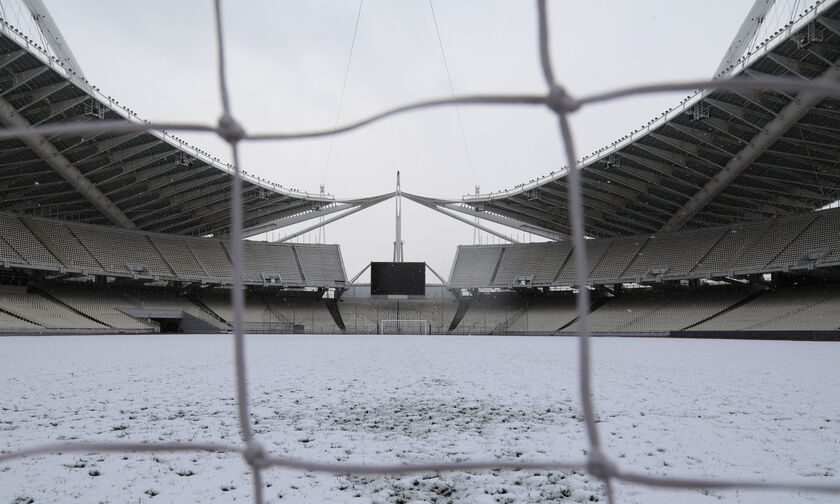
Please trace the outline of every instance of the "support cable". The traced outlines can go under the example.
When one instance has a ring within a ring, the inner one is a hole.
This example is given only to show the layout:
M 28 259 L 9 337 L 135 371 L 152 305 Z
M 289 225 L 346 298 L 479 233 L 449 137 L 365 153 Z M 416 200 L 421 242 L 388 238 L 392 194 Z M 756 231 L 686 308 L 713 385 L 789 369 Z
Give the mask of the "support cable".
M 455 98 L 454 88 L 450 71 L 441 38 L 438 24 L 433 4 L 433 0 L 429 0 L 429 4 L 442 58 L 448 81 L 451 98 Z M 468 164 L 473 178 L 473 182 L 477 185 L 477 178 L 466 136 L 458 103 L 453 103 L 455 110 L 461 136 Z
M 351 45 L 345 69 L 344 76 L 339 98 L 333 129 L 337 130 L 339 122 L 347 83 L 358 30 L 364 0 L 360 0 L 355 23 Z M 325 165 L 322 178 L 322 188 L 325 183 L 327 172 L 330 166 L 335 139 L 335 131 L 330 136 L 330 140 L 327 159 Z

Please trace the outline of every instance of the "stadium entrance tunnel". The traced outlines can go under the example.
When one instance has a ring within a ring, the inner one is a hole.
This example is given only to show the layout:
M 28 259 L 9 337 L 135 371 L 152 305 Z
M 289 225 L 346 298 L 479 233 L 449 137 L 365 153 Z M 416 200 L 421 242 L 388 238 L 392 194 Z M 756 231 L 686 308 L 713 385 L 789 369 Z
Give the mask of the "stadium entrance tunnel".
M 150 320 L 159 326 L 159 333 L 213 333 L 218 332 L 218 328 L 192 315 L 179 310 L 124 309 L 123 312 L 133 317 L 143 320 Z

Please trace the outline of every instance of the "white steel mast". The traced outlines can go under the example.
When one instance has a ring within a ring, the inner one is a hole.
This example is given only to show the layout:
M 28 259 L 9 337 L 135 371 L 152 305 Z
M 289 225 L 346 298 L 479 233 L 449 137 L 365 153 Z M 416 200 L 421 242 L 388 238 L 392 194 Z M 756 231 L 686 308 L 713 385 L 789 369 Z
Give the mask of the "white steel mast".
M 404 243 L 401 237 L 401 199 L 400 176 L 400 172 L 397 170 L 397 180 L 395 196 L 396 204 L 396 234 L 394 243 L 393 262 L 403 262 Z
M 741 25 L 714 74 L 715 79 L 723 77 L 729 73 L 731 69 L 747 51 L 752 43 L 755 36 L 761 26 L 764 22 L 767 14 L 774 5 L 775 0 L 756 0 Z
M 22 0 L 32 15 L 33 19 L 44 36 L 46 44 L 51 48 L 57 58 L 65 65 L 77 73 L 76 74 L 84 81 L 84 74 L 70 47 L 46 7 L 42 0 Z

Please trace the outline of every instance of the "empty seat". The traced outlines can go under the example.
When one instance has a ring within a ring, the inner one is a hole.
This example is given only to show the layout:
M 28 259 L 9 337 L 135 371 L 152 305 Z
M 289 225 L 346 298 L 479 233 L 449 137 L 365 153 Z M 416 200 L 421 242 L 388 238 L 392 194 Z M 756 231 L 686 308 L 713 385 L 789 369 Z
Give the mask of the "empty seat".
M 622 277 L 622 274 L 630 263 L 635 259 L 642 247 L 647 241 L 647 237 L 634 237 L 626 239 L 615 239 L 610 242 L 609 248 L 597 264 L 590 274 L 590 281 L 594 283 L 603 282 L 613 282 Z
M 48 286 L 47 291 L 55 298 L 116 330 L 151 332 L 155 329 L 153 325 L 144 322 L 122 312 L 121 309 L 137 308 L 138 307 L 111 291 L 97 289 L 90 286 Z
M 596 268 L 609 248 L 610 244 L 610 240 L 586 240 L 587 277 L 590 278 L 594 269 Z M 575 256 L 576 252 L 573 248 L 565 264 L 555 278 L 555 283 L 569 285 L 577 284 L 576 271 L 576 261 Z
M 346 281 L 345 273 L 342 259 L 337 245 L 323 245 L 315 244 L 307 245 L 295 244 L 295 249 L 307 286 L 318 286 L 333 287 Z
M 18 217 L 2 214 L 0 214 L 0 234 L 5 241 L 30 265 L 43 267 L 60 268 L 60 263 L 44 246 L 23 223 Z
M 813 254 L 814 263 L 818 260 L 827 263 L 840 261 L 840 247 L 838 247 L 838 235 L 840 235 L 840 211 L 826 211 L 818 213 L 816 218 L 768 265 L 772 267 L 787 267 L 808 266 L 811 262 L 808 258 L 809 254 Z
M 211 239 L 193 239 L 185 238 L 184 241 L 202 268 L 207 274 L 209 278 L 225 282 L 230 283 L 232 279 L 232 266 L 226 250 L 220 241 Z
M 198 261 L 195 256 L 187 245 L 185 239 L 177 237 L 169 237 L 161 235 L 148 235 L 152 241 L 179 278 L 188 279 L 200 279 L 209 277 L 207 273 Z
M 129 276 L 135 273 L 171 277 L 175 276 L 172 271 L 145 234 L 114 229 L 106 229 L 70 224 L 70 228 L 73 233 L 108 272 Z
M 0 306 L 7 312 L 24 319 L 34 321 L 46 328 L 53 329 L 106 329 L 107 326 L 85 317 L 58 303 L 37 294 L 18 292 L 0 292 Z
M 731 268 L 738 271 L 760 270 L 764 268 L 786 248 L 790 245 L 793 241 L 814 219 L 813 214 L 805 217 L 779 219 L 770 223 L 760 237 L 748 247 L 734 263 Z
M 502 246 L 458 246 L 449 283 L 455 287 L 485 287 L 490 286 L 502 250 Z
M 568 242 L 560 243 L 550 242 L 548 243 L 522 244 L 508 245 L 504 247 L 498 270 L 493 280 L 493 285 L 506 286 L 515 284 L 517 280 L 526 277 L 530 279 L 530 283 L 546 285 L 551 284 L 569 254 L 571 247 Z
M 32 226 L 36 226 L 40 231 L 42 236 L 46 237 L 50 241 L 53 248 L 61 251 L 64 256 L 64 267 L 71 269 L 92 272 L 99 272 L 104 271 L 102 266 L 86 247 L 70 230 L 66 224 L 54 221 L 31 219 L 30 222 Z
M 551 332 L 556 331 L 574 320 L 578 314 L 576 307 L 576 297 L 570 293 L 566 295 L 539 297 L 533 298 L 529 303 L 527 310 L 508 327 L 509 331 L 520 332 Z
M 664 278 L 685 276 L 698 264 L 725 232 L 723 227 L 718 229 L 694 231 L 685 233 L 651 236 L 620 277 L 631 282 L 640 279 L 644 279 L 647 274 L 653 270 L 661 270 Z

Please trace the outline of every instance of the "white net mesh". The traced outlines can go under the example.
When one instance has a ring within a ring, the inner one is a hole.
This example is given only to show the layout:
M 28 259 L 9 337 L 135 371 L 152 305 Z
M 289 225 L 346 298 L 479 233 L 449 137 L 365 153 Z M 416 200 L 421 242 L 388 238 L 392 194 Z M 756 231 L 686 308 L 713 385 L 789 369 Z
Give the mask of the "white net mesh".
M 56 452 L 180 452 L 200 450 L 239 453 L 253 470 L 254 502 L 263 502 L 262 470 L 271 467 L 342 474 L 370 475 L 415 473 L 429 471 L 525 469 L 580 470 L 604 482 L 609 503 L 617 501 L 611 483 L 617 481 L 669 488 L 722 489 L 777 489 L 840 493 L 840 484 L 752 480 L 709 479 L 701 477 L 666 477 L 651 475 L 632 468 L 621 468 L 603 449 L 592 397 L 592 365 L 588 317 L 589 291 L 581 288 L 578 295 L 580 364 L 580 398 L 589 445 L 586 459 L 549 461 L 498 460 L 393 465 L 325 463 L 276 456 L 268 452 L 254 438 L 250 417 L 243 329 L 244 298 L 241 279 L 243 271 L 241 177 L 238 146 L 245 141 L 281 141 L 332 135 L 353 130 L 395 115 L 419 109 L 456 104 L 532 105 L 546 107 L 556 114 L 566 155 L 571 219 L 578 283 L 585 284 L 587 271 L 584 234 L 582 193 L 573 136 L 568 117 L 582 107 L 623 97 L 668 91 L 724 90 L 753 91 L 768 89 L 840 97 L 840 87 L 836 82 L 824 80 L 795 80 L 769 77 L 750 80 L 708 80 L 644 85 L 575 98 L 566 93 L 556 77 L 549 56 L 549 35 L 545 0 L 538 1 L 540 58 L 547 91 L 541 94 L 456 96 L 414 103 L 381 112 L 365 119 L 328 130 L 248 135 L 237 121 L 229 101 L 222 22 L 221 0 L 215 3 L 220 97 L 223 113 L 217 124 L 144 123 L 128 112 L 122 121 L 95 121 L 82 124 L 52 124 L 30 128 L 0 129 L 0 138 L 19 138 L 68 133 L 124 133 L 154 130 L 215 132 L 231 146 L 233 162 L 230 252 L 233 265 L 233 286 L 232 290 L 236 395 L 242 443 L 95 443 L 71 442 L 37 446 L 0 455 L 0 462 Z

